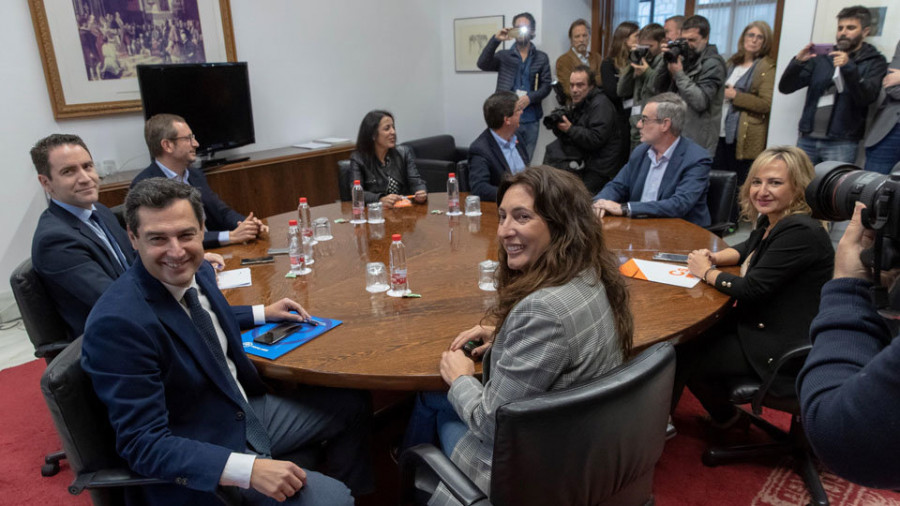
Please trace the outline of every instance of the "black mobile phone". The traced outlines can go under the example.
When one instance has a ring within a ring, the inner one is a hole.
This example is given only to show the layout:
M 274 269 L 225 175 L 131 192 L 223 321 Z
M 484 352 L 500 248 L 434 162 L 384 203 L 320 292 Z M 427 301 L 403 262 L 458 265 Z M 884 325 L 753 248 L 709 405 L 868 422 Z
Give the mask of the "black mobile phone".
M 270 263 L 274 262 L 274 256 L 264 256 L 266 257 L 249 258 L 245 258 L 241 260 L 241 265 L 245 266 L 248 265 L 253 265 Z
M 300 328 L 300 323 L 283 323 L 255 337 L 253 341 L 261 344 L 272 345 L 277 343 L 286 337 L 290 335 Z
M 653 260 L 657 260 L 673 262 L 682 263 L 687 263 L 688 259 L 688 256 L 683 254 L 677 254 L 660 252 L 653 255 Z
M 483 344 L 483 341 L 479 339 L 480 340 L 474 340 L 468 341 L 464 346 L 463 344 L 462 350 L 466 356 L 471 358 L 471 354 L 475 349 Z

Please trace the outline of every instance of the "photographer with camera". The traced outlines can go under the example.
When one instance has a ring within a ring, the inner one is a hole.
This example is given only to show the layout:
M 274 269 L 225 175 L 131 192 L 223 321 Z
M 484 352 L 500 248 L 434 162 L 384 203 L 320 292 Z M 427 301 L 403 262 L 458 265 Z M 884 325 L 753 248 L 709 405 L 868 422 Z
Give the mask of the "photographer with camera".
M 543 163 L 564 170 L 576 172 L 591 193 L 595 194 L 616 175 L 623 164 L 622 155 L 626 141 L 626 136 L 619 126 L 617 113 L 611 101 L 595 84 L 595 74 L 588 66 L 579 65 L 570 73 L 570 92 L 573 103 L 570 109 L 558 108 L 544 119 L 545 126 L 552 130 L 557 139 L 547 146 Z
M 835 259 L 834 279 L 825 284 L 821 293 L 820 309 L 810 328 L 813 347 L 797 380 L 804 426 L 807 437 L 816 454 L 826 466 L 843 478 L 865 486 L 889 489 L 900 489 L 900 433 L 895 429 L 900 412 L 895 400 L 900 396 L 900 344 L 884 318 L 880 316 L 870 294 L 873 283 L 871 271 L 861 260 L 862 252 L 872 247 L 875 234 L 867 220 L 863 220 L 864 204 L 857 202 L 850 222 L 838 246 Z M 898 220 L 898 208 L 895 204 L 890 211 L 890 220 Z
M 853 6 L 842 9 L 838 14 L 837 43 L 827 55 L 816 56 L 813 43 L 807 44 L 790 62 L 779 81 L 779 91 L 787 95 L 808 86 L 805 103 L 799 124 L 798 147 L 807 152 L 814 164 L 827 160 L 852 163 L 856 160 L 858 145 L 865 135 L 866 120 L 869 106 L 877 100 L 887 68 L 886 58 L 873 46 L 863 41 L 870 33 L 871 13 L 865 6 Z
M 663 46 L 663 58 L 657 65 L 654 86 L 655 93 L 670 91 L 677 93 L 687 103 L 688 107 L 684 136 L 693 140 L 704 147 L 712 157 L 717 147 L 726 72 L 726 64 L 714 45 L 708 44 L 710 29 L 708 20 L 704 16 L 695 15 L 684 20 L 681 31 L 681 38 L 670 41 Z
M 662 59 L 661 45 L 665 40 L 665 29 L 657 23 L 650 23 L 640 30 L 637 44 L 632 46 L 628 56 L 629 65 L 620 76 L 617 86 L 617 95 L 625 97 L 632 97 L 633 103 L 629 112 L 630 140 L 630 150 L 634 150 L 640 143 L 640 132 L 636 125 L 640 118 L 642 109 L 647 99 L 654 95 L 653 83 L 656 72 L 656 67 Z

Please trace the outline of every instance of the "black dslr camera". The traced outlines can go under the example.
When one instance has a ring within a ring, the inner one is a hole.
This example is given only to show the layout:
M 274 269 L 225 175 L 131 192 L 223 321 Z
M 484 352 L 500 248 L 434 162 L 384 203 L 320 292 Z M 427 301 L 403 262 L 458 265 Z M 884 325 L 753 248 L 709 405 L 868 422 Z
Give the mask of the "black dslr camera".
M 885 175 L 860 169 L 854 165 L 841 162 L 822 162 L 816 166 L 816 176 L 807 187 L 805 195 L 816 219 L 842 221 L 851 219 L 857 200 L 866 205 L 861 217 L 862 225 L 876 233 L 875 242 L 872 248 L 863 251 L 861 255 L 862 264 L 873 269 L 873 279 L 879 280 L 881 271 L 900 267 L 900 175 Z M 887 287 L 877 286 L 873 290 L 873 301 L 880 311 L 890 306 Z
M 692 50 L 686 39 L 680 38 L 675 40 L 667 42 L 668 51 L 663 53 L 664 55 L 664 60 L 668 63 L 676 63 L 678 60 L 678 56 L 682 56 L 685 61 L 688 60 Z
M 633 49 L 629 52 L 629 61 L 635 64 L 639 65 L 643 59 L 647 57 L 649 53 L 649 46 L 642 45 L 638 45 Z
M 566 107 L 557 107 L 551 112 L 543 118 L 543 124 L 546 128 L 551 130 L 555 128 L 559 123 L 563 121 L 563 116 L 569 117 L 569 109 Z

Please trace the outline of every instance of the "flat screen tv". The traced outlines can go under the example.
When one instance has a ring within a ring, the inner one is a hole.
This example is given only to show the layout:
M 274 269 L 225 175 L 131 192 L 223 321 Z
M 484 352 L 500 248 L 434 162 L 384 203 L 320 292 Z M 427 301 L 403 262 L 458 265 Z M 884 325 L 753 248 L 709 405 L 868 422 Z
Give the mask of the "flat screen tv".
M 221 63 L 137 65 L 137 75 L 145 120 L 158 113 L 171 113 L 184 117 L 199 142 L 198 154 L 212 156 L 214 152 L 239 147 L 255 142 L 255 136 L 250 93 L 247 62 L 230 62 Z

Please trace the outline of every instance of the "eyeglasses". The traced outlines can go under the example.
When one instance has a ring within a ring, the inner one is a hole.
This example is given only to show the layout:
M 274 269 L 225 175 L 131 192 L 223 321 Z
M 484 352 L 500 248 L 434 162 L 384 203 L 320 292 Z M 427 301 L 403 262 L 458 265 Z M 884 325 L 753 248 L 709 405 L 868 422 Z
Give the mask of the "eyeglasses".
M 188 135 L 170 138 L 171 141 L 184 140 L 195 141 L 196 137 L 193 133 Z
M 650 118 L 646 116 L 642 115 L 641 114 L 639 121 L 643 123 L 650 122 L 655 122 L 660 123 L 664 121 L 664 119 L 654 118 Z
M 760 34 L 751 33 L 747 33 L 744 38 L 759 40 L 764 40 L 764 35 Z

